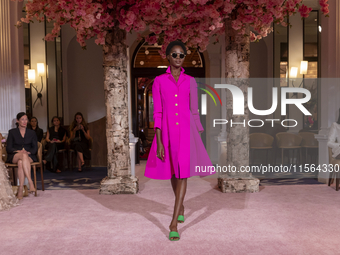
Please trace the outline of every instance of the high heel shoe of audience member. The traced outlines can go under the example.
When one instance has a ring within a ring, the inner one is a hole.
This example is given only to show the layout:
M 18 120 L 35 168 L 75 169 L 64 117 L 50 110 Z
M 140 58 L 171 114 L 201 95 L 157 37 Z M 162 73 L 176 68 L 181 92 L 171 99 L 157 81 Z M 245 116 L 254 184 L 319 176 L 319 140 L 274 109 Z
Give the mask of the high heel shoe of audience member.
M 22 187 L 20 187 L 18 188 L 17 197 L 20 201 L 21 200 L 23 199 L 23 189 L 25 188 Z
M 28 193 L 32 193 L 36 192 L 36 188 L 34 186 L 30 186 L 30 190 L 29 188 Z

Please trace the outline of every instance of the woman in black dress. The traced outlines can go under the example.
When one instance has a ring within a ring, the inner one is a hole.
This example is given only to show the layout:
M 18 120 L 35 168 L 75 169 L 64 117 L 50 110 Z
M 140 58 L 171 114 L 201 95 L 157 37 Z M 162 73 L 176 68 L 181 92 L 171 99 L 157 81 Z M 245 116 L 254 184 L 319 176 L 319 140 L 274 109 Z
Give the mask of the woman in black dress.
M 62 127 L 60 125 L 60 121 L 59 117 L 55 116 L 54 116 L 51 121 L 53 125 L 53 126 L 49 128 L 46 135 L 47 149 L 48 150 L 45 157 L 44 163 L 46 163 L 46 161 L 54 163 L 53 164 L 53 169 L 56 173 L 60 173 L 61 172 L 58 167 L 58 163 L 57 154 L 58 150 L 60 150 L 64 149 L 65 145 L 66 137 L 66 130 Z
M 19 180 L 18 199 L 23 199 L 23 189 L 25 177 L 28 179 L 30 189 L 29 193 L 35 192 L 35 188 L 31 178 L 31 167 L 30 162 L 38 162 L 37 155 L 38 148 L 36 132 L 27 128 L 28 120 L 26 113 L 22 112 L 17 114 L 17 128 L 9 130 L 6 148 L 8 156 L 7 157 L 7 163 L 11 163 L 18 164 L 18 174 Z
M 41 142 L 43 138 L 43 131 L 40 127 L 39 129 L 38 121 L 36 117 L 32 117 L 30 121 L 30 129 L 34 130 L 37 136 L 38 142 Z
M 83 117 L 82 113 L 78 112 L 74 115 L 74 120 L 70 127 L 70 132 L 71 148 L 76 151 L 77 154 L 78 170 L 80 173 L 85 165 L 84 159 L 91 159 L 91 153 L 89 149 L 89 142 L 91 138 L 90 134 L 90 130 L 89 130 L 86 122 Z

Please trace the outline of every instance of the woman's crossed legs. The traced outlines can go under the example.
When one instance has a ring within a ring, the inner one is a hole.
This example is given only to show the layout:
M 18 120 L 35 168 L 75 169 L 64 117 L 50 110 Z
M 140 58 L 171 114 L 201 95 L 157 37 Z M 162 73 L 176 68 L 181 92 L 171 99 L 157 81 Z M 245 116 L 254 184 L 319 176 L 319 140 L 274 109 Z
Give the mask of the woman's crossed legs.
M 31 164 L 33 161 L 29 156 L 27 152 L 19 152 L 14 155 L 12 162 L 15 164 L 18 163 L 18 171 L 19 183 L 20 183 L 18 191 L 18 197 L 21 198 L 23 197 L 23 190 L 25 175 L 28 180 L 30 188 L 29 192 L 34 192 L 35 188 L 33 182 L 31 178 Z

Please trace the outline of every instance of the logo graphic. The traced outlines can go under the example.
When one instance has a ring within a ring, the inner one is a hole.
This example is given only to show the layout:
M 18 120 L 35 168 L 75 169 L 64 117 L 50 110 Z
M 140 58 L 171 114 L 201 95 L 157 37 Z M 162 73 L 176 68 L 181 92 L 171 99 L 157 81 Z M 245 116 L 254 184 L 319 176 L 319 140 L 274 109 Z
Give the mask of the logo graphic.
M 245 96 L 242 90 L 237 86 L 229 84 L 215 84 L 214 88 L 227 89 L 232 93 L 233 111 L 233 115 L 245 115 L 245 103 L 247 102 L 248 110 L 255 115 L 260 116 L 267 116 L 273 114 L 277 110 L 279 98 L 281 101 L 281 116 L 287 116 L 286 110 L 288 105 L 293 105 L 301 111 L 303 115 L 309 116 L 313 115 L 305 108 L 304 104 L 310 101 L 311 97 L 310 91 L 304 88 L 287 87 L 281 88 L 281 97 L 278 93 L 278 88 L 274 87 L 272 89 L 272 104 L 269 110 L 259 110 L 254 107 L 253 102 L 253 88 L 248 86 L 247 99 L 245 102 Z M 287 119 L 283 120 L 277 119 L 251 119 L 247 122 L 250 127 L 259 127 L 263 126 L 265 121 L 271 121 L 274 128 L 274 121 L 281 121 L 281 126 L 288 127 L 295 127 L 298 125 L 298 121 L 294 119 Z M 216 107 L 217 104 L 213 94 L 206 89 L 202 88 L 198 88 L 206 92 L 206 94 L 201 94 L 201 115 L 207 115 L 207 94 L 212 98 Z M 236 125 L 241 125 L 246 126 L 246 121 L 233 123 L 233 119 L 229 120 L 223 119 L 213 119 L 213 128 L 217 124 L 226 124 L 230 122 L 231 126 Z M 222 101 L 215 89 L 205 83 L 197 82 L 205 86 L 215 93 L 219 100 L 222 107 Z M 305 97 L 293 99 L 289 97 L 289 93 L 299 93 Z M 259 122 L 262 123 L 258 126 L 250 124 L 253 122 Z M 286 125 L 285 122 L 294 122 L 294 125 Z
M 222 107 L 222 102 L 220 97 L 215 89 L 209 85 L 204 83 L 198 82 L 199 83 L 205 86 L 214 92 L 219 100 Z M 197 87 L 200 89 L 204 91 L 208 94 L 210 95 L 210 96 L 213 100 L 215 104 L 216 107 L 217 105 L 216 101 L 213 95 L 207 90 L 203 88 Z

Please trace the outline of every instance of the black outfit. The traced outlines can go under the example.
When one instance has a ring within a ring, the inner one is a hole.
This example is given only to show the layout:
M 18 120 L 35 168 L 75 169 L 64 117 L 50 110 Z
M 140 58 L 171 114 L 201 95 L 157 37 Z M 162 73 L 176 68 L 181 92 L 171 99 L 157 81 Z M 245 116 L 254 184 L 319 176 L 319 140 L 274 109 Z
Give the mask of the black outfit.
M 49 139 L 51 142 L 54 138 L 55 139 L 62 141 L 64 137 L 65 133 L 66 135 L 66 130 L 62 127 L 60 126 L 57 133 L 56 131 L 55 133 L 55 127 L 53 126 L 49 128 Z M 64 149 L 65 145 L 64 143 L 49 143 L 46 145 L 50 146 L 50 144 L 56 144 L 58 150 Z
M 41 142 L 43 138 L 43 130 L 40 128 L 36 128 L 35 130 L 33 129 L 31 130 L 35 131 L 35 132 L 37 136 L 38 142 Z
M 143 147 L 144 147 L 146 148 L 152 146 L 148 144 L 146 137 L 144 133 L 145 132 L 139 131 L 139 138 L 141 139 Z
M 65 143 L 53 143 L 49 142 L 46 144 L 47 152 L 45 156 L 45 160 L 53 163 L 53 169 L 55 172 L 58 167 L 58 163 L 57 154 L 58 150 L 60 150 L 64 149 L 65 145 Z M 61 141 L 63 140 L 65 133 L 66 135 L 66 130 L 62 127 L 60 126 L 57 133 L 56 131 L 55 133 L 55 128 L 53 125 L 50 129 L 49 127 L 49 140 L 52 141 L 53 139 L 57 139 Z
M 89 149 L 89 140 L 87 139 L 86 138 L 84 133 L 85 132 L 87 132 L 87 131 L 84 127 L 84 132 L 82 130 L 79 130 L 75 131 L 75 136 L 73 140 L 71 142 L 71 148 L 77 152 L 79 152 L 83 153 L 84 160 L 85 159 L 91 160 L 91 153 Z
M 38 150 L 37 137 L 35 132 L 34 131 L 27 128 L 24 136 L 23 138 L 21 134 L 19 128 L 15 128 L 10 130 L 8 135 L 6 148 L 8 156 L 7 157 L 7 163 L 13 163 L 13 158 L 16 153 L 15 151 L 24 149 L 29 152 L 30 152 L 29 156 L 33 161 L 34 162 L 38 162 L 37 155 L 36 155 Z

